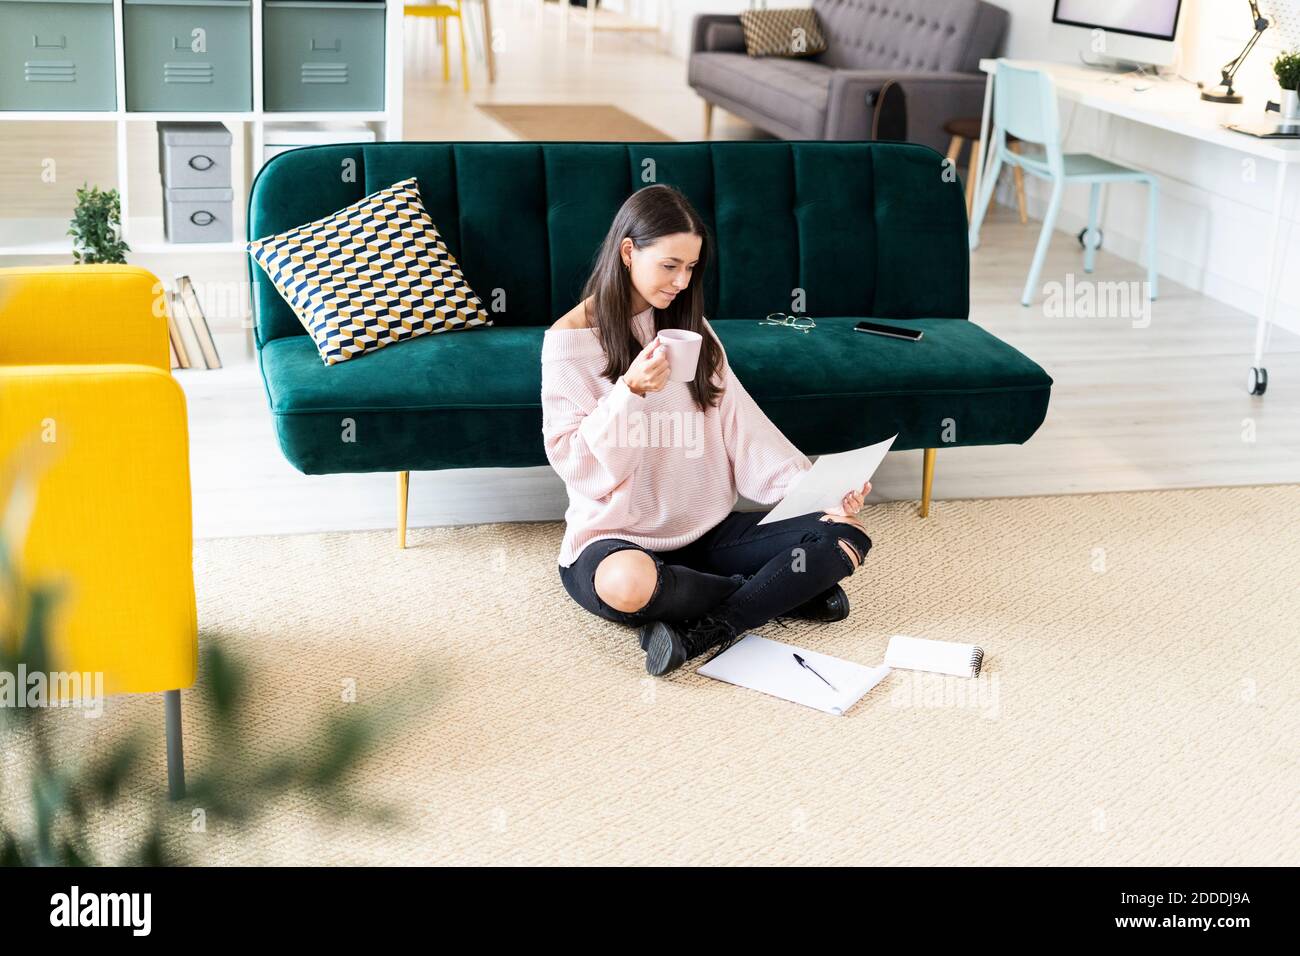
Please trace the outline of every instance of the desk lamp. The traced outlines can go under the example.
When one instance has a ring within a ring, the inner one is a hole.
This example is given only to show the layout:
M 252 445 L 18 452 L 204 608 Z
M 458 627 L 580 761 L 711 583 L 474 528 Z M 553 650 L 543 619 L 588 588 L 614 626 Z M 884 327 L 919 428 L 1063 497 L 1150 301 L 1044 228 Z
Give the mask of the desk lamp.
M 1255 31 L 1240 54 L 1222 68 L 1221 75 L 1222 82 L 1220 86 L 1201 91 L 1201 99 L 1209 101 L 1230 104 L 1241 104 L 1244 98 L 1235 91 L 1232 84 L 1235 76 L 1246 58 L 1270 24 L 1269 20 L 1261 15 L 1257 0 L 1249 0 Z

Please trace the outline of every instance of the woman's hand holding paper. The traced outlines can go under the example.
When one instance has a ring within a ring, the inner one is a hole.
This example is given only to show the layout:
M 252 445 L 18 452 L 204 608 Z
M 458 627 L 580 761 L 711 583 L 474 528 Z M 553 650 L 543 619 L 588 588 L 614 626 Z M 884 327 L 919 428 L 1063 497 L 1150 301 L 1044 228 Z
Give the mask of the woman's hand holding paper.
M 865 504 L 865 499 L 872 487 L 871 482 L 867 481 L 860 490 L 851 490 L 844 495 L 839 507 L 826 509 L 827 516 L 851 517 L 857 514 Z

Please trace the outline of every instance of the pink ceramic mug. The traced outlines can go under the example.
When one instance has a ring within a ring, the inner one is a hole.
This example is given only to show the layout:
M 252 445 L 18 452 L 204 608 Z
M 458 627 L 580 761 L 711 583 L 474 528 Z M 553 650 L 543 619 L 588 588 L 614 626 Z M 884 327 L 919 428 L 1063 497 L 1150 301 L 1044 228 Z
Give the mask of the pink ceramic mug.
M 689 382 L 695 379 L 702 343 L 702 336 L 698 333 L 686 330 L 674 329 L 665 329 L 657 333 L 660 344 L 665 349 L 670 366 L 669 381 L 680 382 Z

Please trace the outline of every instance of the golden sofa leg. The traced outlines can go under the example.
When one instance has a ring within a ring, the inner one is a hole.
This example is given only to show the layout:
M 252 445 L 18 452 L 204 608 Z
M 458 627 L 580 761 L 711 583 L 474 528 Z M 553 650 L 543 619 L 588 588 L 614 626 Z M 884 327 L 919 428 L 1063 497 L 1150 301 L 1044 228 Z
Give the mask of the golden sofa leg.
M 398 547 L 403 550 L 406 546 L 407 512 L 409 486 L 409 471 L 397 472 L 398 510 Z
M 928 516 L 931 498 L 936 449 L 927 447 L 924 452 L 922 488 L 922 495 L 920 509 L 920 517 L 924 518 Z
M 711 139 L 713 119 L 713 110 L 714 106 L 709 100 L 704 100 L 704 124 L 703 139 L 707 140 Z

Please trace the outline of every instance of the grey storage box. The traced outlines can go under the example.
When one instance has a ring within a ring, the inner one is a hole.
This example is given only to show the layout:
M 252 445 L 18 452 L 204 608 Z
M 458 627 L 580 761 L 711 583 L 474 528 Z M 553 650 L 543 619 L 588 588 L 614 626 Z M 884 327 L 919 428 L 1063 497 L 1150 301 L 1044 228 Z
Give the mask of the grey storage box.
M 265 0 L 263 19 L 264 106 L 266 111 L 335 111 L 382 110 L 384 106 L 385 52 L 385 6 L 383 2 L 336 2 L 332 0 Z
M 110 111 L 116 108 L 114 51 L 113 0 L 0 0 L 0 110 Z
M 175 243 L 228 242 L 233 241 L 233 191 L 229 188 L 206 188 L 188 189 L 166 188 L 164 192 L 164 227 L 167 241 Z
M 176 122 L 159 122 L 157 126 L 159 146 L 159 169 L 164 187 L 179 188 L 224 187 L 231 185 L 231 133 L 220 123 Z
M 251 42 L 251 0 L 123 0 L 126 95 L 126 108 L 131 111 L 181 111 L 240 112 L 252 109 Z

